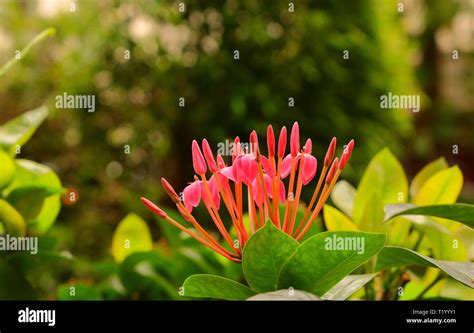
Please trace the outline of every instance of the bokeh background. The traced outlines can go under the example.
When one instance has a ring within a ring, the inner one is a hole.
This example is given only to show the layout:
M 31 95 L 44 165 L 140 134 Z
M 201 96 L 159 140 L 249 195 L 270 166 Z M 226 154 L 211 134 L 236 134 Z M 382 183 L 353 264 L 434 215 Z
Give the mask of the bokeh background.
M 160 229 L 138 200 L 142 194 L 166 205 L 159 181 L 163 175 L 180 190 L 192 179 L 191 140 L 206 137 L 216 149 L 217 144 L 238 135 L 245 139 L 253 128 L 263 135 L 269 122 L 278 129 L 299 120 L 303 138 L 312 137 L 315 154 L 321 157 L 333 135 L 342 143 L 355 138 L 357 146 L 344 177 L 356 186 L 370 157 L 387 145 L 400 160 L 411 178 L 424 164 L 444 155 L 450 165 L 458 164 L 466 178 L 460 202 L 474 202 L 474 78 L 474 30 L 472 0 L 418 0 L 296 1 L 294 12 L 289 12 L 289 1 L 185 1 L 185 12 L 179 12 L 180 2 L 154 0 L 124 1 L 102 0 L 0 0 L 0 64 L 7 62 L 37 34 L 48 27 L 55 27 L 56 34 L 37 45 L 3 77 L 0 83 L 0 123 L 43 104 L 50 108 L 52 114 L 22 151 L 22 157 L 50 165 L 59 175 L 64 185 L 77 191 L 79 199 L 74 205 L 64 206 L 51 232 L 59 237 L 62 246 L 87 262 L 109 257 L 113 230 L 119 221 L 131 211 L 148 220 L 155 239 L 159 239 Z M 62 93 L 96 95 L 96 111 L 55 109 L 54 97 Z M 421 111 L 380 108 L 380 96 L 389 93 L 421 96 Z M 185 107 L 179 107 L 179 97 L 185 97 Z M 234 59 L 234 50 L 239 50 L 239 60 Z M 130 155 L 124 152 L 125 145 L 130 145 Z M 345 49 L 349 51 L 349 60 L 343 57 Z M 289 97 L 294 99 L 294 106 L 288 106 Z M 453 153 L 453 145 L 458 145 L 458 154 Z

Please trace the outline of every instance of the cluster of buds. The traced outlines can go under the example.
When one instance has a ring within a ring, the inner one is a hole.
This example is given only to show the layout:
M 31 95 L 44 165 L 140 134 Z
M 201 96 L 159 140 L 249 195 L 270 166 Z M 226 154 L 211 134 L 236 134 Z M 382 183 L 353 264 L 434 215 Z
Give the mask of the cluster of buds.
M 284 126 L 280 132 L 277 144 L 272 126 L 267 127 L 267 157 L 260 153 L 257 133 L 253 130 L 250 136 L 250 149 L 243 149 L 238 136 L 234 141 L 231 164 L 227 165 L 221 155 L 215 156 L 207 140 L 203 138 L 201 148 L 195 139 L 192 143 L 192 160 L 195 173 L 194 181 L 184 188 L 181 199 L 166 179 L 161 179 L 164 190 L 174 202 L 180 214 L 189 225 L 186 226 L 172 218 L 150 200 L 142 197 L 142 201 L 149 210 L 223 256 L 235 262 L 241 262 L 241 250 L 251 235 L 264 225 L 268 221 L 295 239 L 300 241 L 316 219 L 352 153 L 355 141 L 351 140 L 346 146 L 340 158 L 335 157 L 336 145 L 336 137 L 332 139 L 327 150 L 322 168 L 311 199 L 301 220 L 296 224 L 297 211 L 303 186 L 309 186 L 317 174 L 317 160 L 312 154 L 312 143 L 309 138 L 301 149 L 300 145 L 299 124 L 294 122 L 290 136 L 290 153 L 285 156 L 287 144 L 287 130 Z M 223 245 L 204 229 L 192 214 L 193 208 L 198 206 L 202 201 L 219 232 L 228 246 Z M 223 221 L 222 205 L 226 208 L 225 218 L 231 219 L 238 242 L 234 242 Z M 248 211 L 249 225 L 244 224 L 244 215 Z M 247 202 L 244 213 L 244 197 Z M 289 177 L 286 186 L 284 180 Z M 212 175 L 208 179 L 208 172 Z M 281 213 L 280 207 L 284 208 Z

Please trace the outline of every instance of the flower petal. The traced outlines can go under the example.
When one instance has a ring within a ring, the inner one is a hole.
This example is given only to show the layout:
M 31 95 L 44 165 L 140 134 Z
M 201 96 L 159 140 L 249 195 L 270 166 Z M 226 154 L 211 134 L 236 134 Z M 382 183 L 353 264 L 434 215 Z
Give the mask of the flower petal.
M 191 212 L 192 211 L 192 207 L 197 207 L 201 199 L 201 181 L 194 181 L 189 185 L 184 188 L 183 193 L 185 207 Z
M 293 156 L 289 154 L 284 158 L 282 163 L 281 178 L 285 178 L 290 174 L 293 160 L 294 157 Z M 295 156 L 296 159 L 295 164 L 299 158 L 299 154 L 296 158 Z
M 258 171 L 258 167 L 255 158 L 256 157 L 252 154 L 245 154 L 240 160 L 240 167 L 239 169 L 242 180 L 247 186 L 252 183 L 255 178 L 257 177 Z
M 260 157 L 260 161 L 265 172 L 267 174 L 272 178 L 275 176 L 275 171 L 270 162 L 269 159 L 262 155 Z
M 303 168 L 302 172 L 303 180 L 303 184 L 306 185 L 313 179 L 316 173 L 317 169 L 317 159 L 313 156 L 308 154 L 304 154 L 304 160 L 302 160 L 302 164 L 299 166 Z

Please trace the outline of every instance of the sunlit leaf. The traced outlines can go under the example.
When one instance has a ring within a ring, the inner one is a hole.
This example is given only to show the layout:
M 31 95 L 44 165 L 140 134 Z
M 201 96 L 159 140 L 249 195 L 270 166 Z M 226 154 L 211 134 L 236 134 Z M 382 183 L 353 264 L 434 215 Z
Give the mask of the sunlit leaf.
M 353 216 L 353 220 L 358 226 L 361 221 L 368 202 L 375 193 L 381 198 L 383 205 L 391 203 L 398 203 L 405 202 L 408 194 L 408 183 L 403 168 L 389 149 L 385 148 L 376 155 L 371 161 L 365 171 L 356 193 L 354 204 Z
M 6 233 L 15 236 L 24 236 L 26 233 L 26 223 L 24 219 L 19 212 L 6 201 L 0 198 L 0 223 L 4 226 Z
M 356 189 L 350 184 L 346 180 L 341 180 L 335 184 L 330 196 L 333 203 L 337 207 L 349 217 L 352 217 L 353 211 L 354 202 L 356 193 Z
M 453 166 L 453 167 L 439 171 L 433 175 L 425 182 L 416 195 L 413 200 L 413 203 L 420 206 L 432 205 L 449 204 L 455 203 L 463 186 L 463 176 L 458 166 Z
M 46 106 L 41 107 L 24 113 L 4 124 L 0 128 L 0 147 L 8 151 L 12 154 L 14 154 L 16 144 L 17 145 L 22 145 L 27 142 L 39 126 L 48 115 L 48 110 Z
M 10 183 L 13 179 L 15 171 L 15 165 L 13 159 L 7 154 L 4 151 L 0 150 L 0 190 L 9 185 Z
M 436 173 L 449 167 L 444 157 L 442 157 L 428 164 L 422 169 L 419 171 L 412 181 L 410 187 L 410 194 L 413 199 L 416 196 L 418 192 L 427 180 Z
M 144 221 L 138 216 L 134 214 L 129 214 L 118 225 L 114 233 L 112 243 L 112 254 L 117 262 L 121 262 L 129 255 L 136 252 L 141 252 L 150 251 L 152 248 L 152 238 L 148 227 L 145 221 Z
M 323 211 L 324 219 L 326 226 L 328 231 L 359 231 L 359 228 L 345 215 L 337 209 L 328 205 L 324 205 Z

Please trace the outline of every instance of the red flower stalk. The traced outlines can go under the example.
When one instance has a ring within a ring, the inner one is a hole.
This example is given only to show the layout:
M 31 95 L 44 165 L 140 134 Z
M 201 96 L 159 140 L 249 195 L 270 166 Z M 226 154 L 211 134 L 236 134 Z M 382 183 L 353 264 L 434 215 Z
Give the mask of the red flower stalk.
M 275 156 L 275 136 L 271 124 L 267 129 L 267 138 L 268 156 L 261 155 L 258 145 L 258 134 L 253 130 L 250 136 L 251 150 L 242 149 L 239 137 L 235 138 L 232 153 L 232 163 L 226 166 L 223 156 L 219 155 L 215 157 L 207 140 L 203 139 L 201 149 L 195 139 L 192 144 L 192 158 L 194 170 L 198 176 L 194 176 L 194 181 L 184 188 L 182 198 L 178 196 L 172 186 L 162 177 L 162 183 L 164 190 L 171 198 L 186 223 L 176 221 L 148 199 L 142 198 L 144 205 L 152 212 L 223 256 L 235 262 L 241 262 L 241 250 L 251 235 L 263 226 L 267 220 L 297 240 L 301 240 L 316 219 L 352 153 L 354 140 L 349 141 L 340 158 L 334 158 L 337 138 L 333 138 L 326 152 L 323 165 L 310 202 L 301 221 L 296 222 L 297 211 L 303 187 L 311 184 L 317 173 L 317 159 L 312 154 L 312 143 L 309 138 L 300 150 L 300 136 L 298 123 L 294 122 L 290 138 L 290 154 L 284 157 L 287 143 L 287 132 L 285 126 L 281 130 L 278 140 L 277 155 Z M 202 202 L 220 234 L 228 245 L 223 245 L 208 233 L 192 215 L 192 209 Z M 237 239 L 232 240 L 228 228 L 224 225 L 221 213 L 226 215 L 225 221 L 231 220 Z M 250 223 L 248 228 L 244 223 L 243 199 L 246 198 Z M 279 205 L 285 205 L 284 215 L 280 216 Z M 289 176 L 288 187 L 283 181 Z M 294 231 L 297 222 L 299 226 Z

